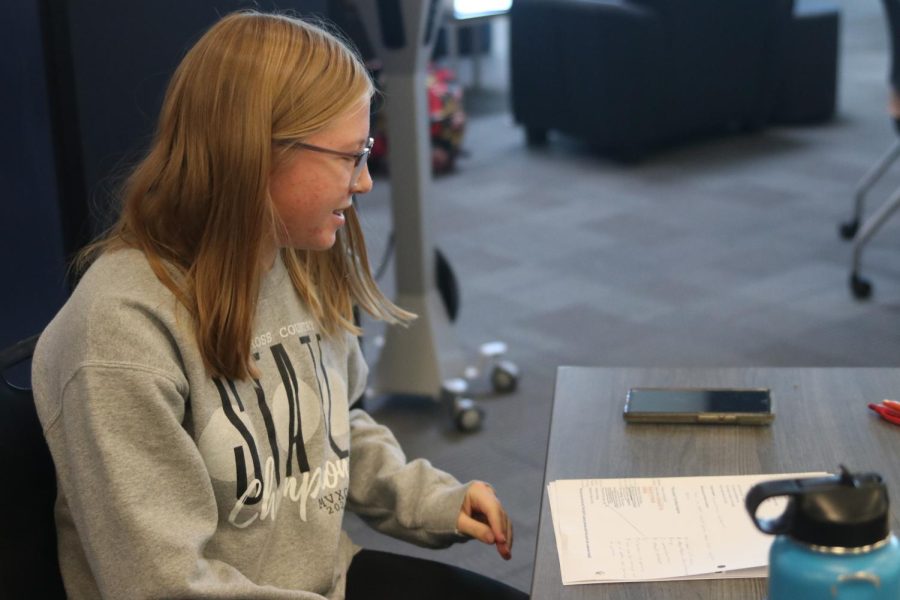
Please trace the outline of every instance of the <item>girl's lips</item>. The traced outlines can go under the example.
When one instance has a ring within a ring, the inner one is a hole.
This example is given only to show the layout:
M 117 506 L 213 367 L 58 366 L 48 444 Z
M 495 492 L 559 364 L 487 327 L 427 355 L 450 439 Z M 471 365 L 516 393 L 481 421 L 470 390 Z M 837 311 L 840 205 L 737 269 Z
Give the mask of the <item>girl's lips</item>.
M 333 210 L 332 215 L 334 216 L 338 226 L 342 226 L 346 221 L 345 212 L 351 208 L 352 208 L 352 201 L 343 206 Z

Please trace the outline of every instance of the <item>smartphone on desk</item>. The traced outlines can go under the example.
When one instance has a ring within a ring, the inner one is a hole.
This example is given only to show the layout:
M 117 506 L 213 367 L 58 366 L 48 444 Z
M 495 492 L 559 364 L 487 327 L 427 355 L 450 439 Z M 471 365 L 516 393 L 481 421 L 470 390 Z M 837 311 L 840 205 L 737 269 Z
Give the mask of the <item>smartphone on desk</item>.
M 626 399 L 623 415 L 625 420 L 630 423 L 738 424 L 743 425 L 765 425 L 771 423 L 774 417 L 770 390 L 765 388 L 715 389 L 689 388 L 646 388 L 629 388 Z

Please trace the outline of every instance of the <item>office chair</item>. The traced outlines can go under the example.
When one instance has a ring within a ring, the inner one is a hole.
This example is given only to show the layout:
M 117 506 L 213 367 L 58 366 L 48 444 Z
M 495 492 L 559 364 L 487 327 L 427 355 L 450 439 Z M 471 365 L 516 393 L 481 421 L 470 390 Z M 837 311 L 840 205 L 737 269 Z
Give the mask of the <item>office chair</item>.
M 15 386 L 6 378 L 9 369 L 30 359 L 38 338 L 37 334 L 0 352 L 0 455 L 4 469 L 4 487 L 0 500 L 0 598 L 31 598 L 64 599 L 65 595 L 58 564 L 54 509 L 56 486 L 54 466 L 37 415 L 31 390 Z
M 899 136 L 892 146 L 876 163 L 857 184 L 855 195 L 854 214 L 852 220 L 840 224 L 840 234 L 845 239 L 854 240 L 849 284 L 854 297 L 861 300 L 870 297 L 873 284 L 859 275 L 863 248 L 882 226 L 900 206 L 900 189 L 896 190 L 869 218 L 862 222 L 865 195 L 900 155 L 900 138 Z M 900 0 L 882 0 L 887 18 L 891 52 L 891 64 L 890 83 L 894 93 L 900 94 L 900 31 Z M 894 116 L 895 131 L 900 136 L 900 116 Z

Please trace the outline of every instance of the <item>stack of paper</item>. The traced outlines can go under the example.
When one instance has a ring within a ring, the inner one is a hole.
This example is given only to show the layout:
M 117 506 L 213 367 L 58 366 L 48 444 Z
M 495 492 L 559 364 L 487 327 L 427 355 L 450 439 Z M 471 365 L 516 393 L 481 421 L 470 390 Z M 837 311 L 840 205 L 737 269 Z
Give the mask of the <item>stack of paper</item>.
M 759 482 L 778 479 L 820 477 L 826 473 L 622 479 L 560 480 L 548 484 L 548 494 L 564 585 L 609 582 L 627 582 L 656 580 L 759 577 L 766 577 L 769 548 L 774 538 L 758 531 L 745 509 L 744 500 L 749 489 Z M 764 503 L 758 512 L 759 516 L 774 516 L 783 511 L 786 499 L 773 499 Z

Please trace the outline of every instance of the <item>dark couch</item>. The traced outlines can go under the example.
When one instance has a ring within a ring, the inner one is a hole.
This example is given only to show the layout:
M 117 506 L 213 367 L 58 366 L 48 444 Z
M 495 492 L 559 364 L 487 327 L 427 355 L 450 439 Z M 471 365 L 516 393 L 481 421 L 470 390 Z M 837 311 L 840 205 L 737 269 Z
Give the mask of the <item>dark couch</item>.
M 524 125 L 530 144 L 546 141 L 547 130 L 557 130 L 583 139 L 624 158 L 636 158 L 655 147 L 713 131 L 738 127 L 754 130 L 766 124 L 772 114 L 779 84 L 779 57 L 784 53 L 785 31 L 792 10 L 793 0 L 515 0 L 511 12 L 512 107 L 516 121 Z

